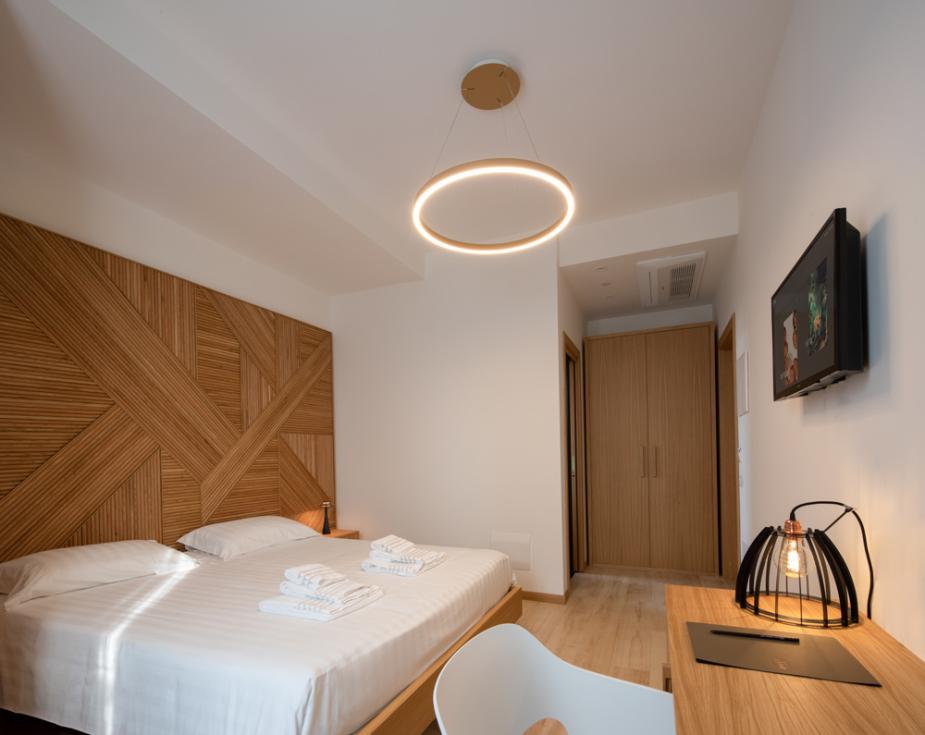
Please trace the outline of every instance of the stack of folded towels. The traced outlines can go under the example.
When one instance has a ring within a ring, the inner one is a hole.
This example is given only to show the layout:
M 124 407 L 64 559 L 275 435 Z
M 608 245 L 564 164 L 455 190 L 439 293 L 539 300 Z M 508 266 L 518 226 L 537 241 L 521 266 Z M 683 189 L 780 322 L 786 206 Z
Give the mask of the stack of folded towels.
M 280 588 L 281 595 L 259 602 L 258 609 L 264 612 L 287 615 L 322 621 L 329 621 L 350 613 L 369 604 L 382 596 L 383 592 L 377 585 L 366 585 L 350 580 L 344 575 L 322 564 L 312 563 L 286 569 Z
M 361 565 L 364 571 L 375 573 L 387 573 L 403 576 L 414 576 L 436 566 L 444 561 L 447 555 L 443 552 L 431 551 L 418 548 L 412 542 L 392 534 L 372 542 L 371 541 L 369 558 L 363 561 Z

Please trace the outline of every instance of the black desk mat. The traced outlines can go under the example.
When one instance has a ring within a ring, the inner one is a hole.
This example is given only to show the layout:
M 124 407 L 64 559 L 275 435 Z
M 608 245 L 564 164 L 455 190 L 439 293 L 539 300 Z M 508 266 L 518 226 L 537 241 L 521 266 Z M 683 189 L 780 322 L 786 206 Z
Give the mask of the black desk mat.
M 776 631 L 771 632 L 753 628 L 740 628 L 702 623 L 688 622 L 687 626 L 697 662 L 796 676 L 873 686 L 882 686 L 865 667 L 833 637 Z M 755 637 L 761 635 L 792 639 L 787 641 Z M 734 633 L 745 633 L 750 637 L 739 637 Z

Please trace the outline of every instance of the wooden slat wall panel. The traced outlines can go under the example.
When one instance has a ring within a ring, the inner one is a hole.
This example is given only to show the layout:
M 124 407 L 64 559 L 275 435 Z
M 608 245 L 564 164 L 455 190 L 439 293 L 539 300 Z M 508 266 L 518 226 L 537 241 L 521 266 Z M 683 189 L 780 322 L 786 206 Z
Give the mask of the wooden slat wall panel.
M 299 520 L 320 531 L 323 525 L 323 511 L 317 509 L 323 501 L 331 499 L 285 440 L 279 442 L 279 489 L 282 514 Z M 332 508 L 330 519 L 333 526 L 335 522 Z M 317 510 L 304 510 L 308 508 Z
M 224 499 L 210 518 L 209 522 L 217 522 L 246 517 L 271 514 L 279 514 L 281 506 L 278 441 L 274 439 L 270 442 Z
M 281 485 L 286 485 L 285 492 L 281 486 L 281 491 L 284 496 L 284 501 L 287 506 L 294 509 L 307 506 L 317 506 L 330 499 L 320 485 L 284 440 L 280 445 L 280 469 Z M 293 502 L 295 496 L 299 496 L 299 502 Z
M 315 386 L 299 404 L 282 427 L 283 431 L 293 433 L 316 434 L 333 434 L 333 399 L 332 368 L 327 368 Z
M 228 494 L 267 445 L 279 432 L 283 425 L 304 397 L 318 381 L 320 377 L 331 364 L 332 356 L 331 340 L 329 336 L 316 349 L 310 358 L 303 363 L 277 394 L 265 410 L 244 433 L 232 448 L 202 483 L 202 508 L 204 520 L 209 520 L 224 498 Z
M 269 311 L 217 292 L 209 291 L 212 302 L 240 344 L 271 385 L 276 385 L 276 344 L 274 314 Z
M 277 314 L 275 322 L 276 346 L 276 366 L 277 381 L 280 386 L 288 381 L 298 368 L 300 364 L 301 348 L 301 324 L 292 318 Z
M 161 468 L 160 472 L 162 487 L 162 542 L 166 544 L 174 544 L 180 537 L 202 525 L 199 483 L 167 452 L 163 450 L 160 453 Z
M 333 435 L 312 435 L 288 433 L 282 433 L 281 437 L 315 479 L 323 490 L 330 498 L 334 498 L 335 477 Z
M 242 352 L 241 357 L 241 411 L 242 425 L 244 429 L 250 427 L 256 419 L 271 402 L 275 392 L 273 386 L 264 375 L 248 353 Z
M 4 294 L 0 291 L 0 458 L 0 498 L 25 479 L 113 405 L 113 401 Z
M 220 409 L 236 429 L 242 428 L 241 409 L 241 352 L 239 343 L 216 308 L 206 289 L 198 288 L 196 295 L 196 352 L 197 378 L 204 391 Z
M 305 520 L 321 528 L 320 501 L 335 498 L 330 333 L 2 215 L 0 217 L 0 560 L 60 545 L 134 537 L 157 538 L 168 544 L 204 522 L 282 511 Z M 304 460 L 279 438 L 279 431 L 295 413 L 295 426 L 311 426 L 311 437 L 294 439 Z
M 196 340 L 195 335 L 195 310 L 196 288 L 194 284 L 119 256 L 84 245 L 86 252 L 95 260 L 151 327 L 191 373 L 195 375 Z
M 162 539 L 161 524 L 161 485 L 159 452 L 153 452 L 136 470 L 73 534 L 66 545 L 79 545 L 135 539 L 147 539 L 158 540 Z
M 156 335 L 110 279 L 88 255 L 65 238 L 7 217 L 0 219 L 0 287 L 26 313 L 140 426 L 164 446 L 196 477 L 204 477 L 228 453 L 236 440 L 237 432 L 161 339 Z
M 314 352 L 317 347 L 327 338 L 328 334 L 326 331 L 306 324 L 298 323 L 299 353 L 299 362 L 300 364 L 309 358 Z
M 0 500 L 0 560 L 62 545 L 79 525 L 114 492 L 157 447 L 153 440 L 131 420 L 121 408 L 114 406 L 23 482 Z

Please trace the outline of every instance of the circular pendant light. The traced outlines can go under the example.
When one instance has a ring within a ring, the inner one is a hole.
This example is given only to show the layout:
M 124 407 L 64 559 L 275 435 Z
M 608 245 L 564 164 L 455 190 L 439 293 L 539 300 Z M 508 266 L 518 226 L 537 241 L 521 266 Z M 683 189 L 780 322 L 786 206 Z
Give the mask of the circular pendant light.
M 480 254 L 500 254 L 521 251 L 537 246 L 555 237 L 567 227 L 575 212 L 575 198 L 568 180 L 556 170 L 539 162 L 517 158 L 488 158 L 454 166 L 433 176 L 417 193 L 412 210 L 412 222 L 421 236 L 438 247 L 457 252 Z M 439 193 L 459 183 L 481 177 L 526 177 L 547 186 L 561 196 L 563 208 L 551 225 L 519 239 L 500 242 L 470 242 L 454 239 L 439 232 L 425 221 L 425 206 Z M 479 110 L 497 110 L 514 101 L 520 88 L 519 76 L 506 64 L 496 61 L 488 61 L 475 66 L 464 78 L 461 88 L 463 100 Z M 445 147 L 456 121 L 455 116 L 444 143 Z M 532 146 L 532 137 L 521 114 L 522 121 Z
M 513 158 L 492 158 L 462 164 L 446 170 L 429 180 L 416 196 L 412 214 L 413 225 L 423 237 L 437 246 L 457 252 L 487 254 L 497 254 L 521 251 L 538 245 L 555 237 L 566 227 L 574 215 L 575 199 L 568 181 L 559 173 L 550 167 L 531 161 Z M 561 195 L 564 206 L 561 214 L 550 226 L 520 239 L 497 243 L 474 243 L 457 240 L 441 234 L 426 224 L 423 217 L 424 207 L 433 196 L 450 186 L 465 180 L 485 176 L 512 176 L 529 177 L 539 181 L 557 191 Z

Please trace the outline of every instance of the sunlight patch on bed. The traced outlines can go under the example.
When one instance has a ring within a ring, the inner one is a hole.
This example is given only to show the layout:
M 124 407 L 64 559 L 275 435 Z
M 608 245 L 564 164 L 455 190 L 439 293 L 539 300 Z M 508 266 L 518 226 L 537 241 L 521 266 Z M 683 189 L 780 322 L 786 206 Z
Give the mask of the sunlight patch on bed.
M 163 598 L 191 570 L 185 570 L 165 577 L 163 581 L 155 587 L 127 612 L 124 618 L 107 637 L 99 652 L 99 664 L 103 685 L 102 689 L 103 699 L 103 732 L 107 735 L 114 735 L 115 686 L 117 670 L 117 660 L 122 637 L 130 625 L 143 613 Z

